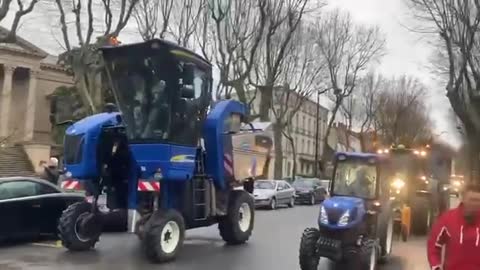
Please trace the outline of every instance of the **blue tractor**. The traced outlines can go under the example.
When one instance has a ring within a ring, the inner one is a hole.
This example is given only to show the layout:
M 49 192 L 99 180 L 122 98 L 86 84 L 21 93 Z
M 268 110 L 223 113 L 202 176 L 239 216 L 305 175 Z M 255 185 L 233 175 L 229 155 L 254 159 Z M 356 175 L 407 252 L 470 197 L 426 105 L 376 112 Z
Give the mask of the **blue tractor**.
M 229 244 L 242 244 L 250 238 L 254 225 L 254 203 L 250 189 L 234 190 L 234 186 L 239 184 L 235 178 L 231 136 L 239 131 L 246 114 L 246 106 L 234 100 L 212 101 L 212 65 L 194 53 L 169 42 L 157 39 L 141 43 L 100 48 L 116 104 L 107 105 L 105 112 L 89 116 L 73 124 L 67 129 L 64 142 L 64 163 L 67 186 L 81 186 L 87 194 L 87 200 L 70 206 L 63 213 L 59 221 L 59 233 L 64 247 L 73 251 L 83 251 L 93 248 L 99 239 L 107 216 L 98 207 L 98 196 L 106 197 L 107 209 L 128 209 L 128 231 L 138 235 L 147 258 L 158 263 L 173 260 L 181 248 L 187 229 L 209 226 L 217 223 L 222 238 Z
M 386 261 L 392 250 L 393 234 L 393 221 L 391 205 L 389 195 L 389 183 L 383 179 L 382 168 L 383 158 L 377 154 L 339 152 L 335 154 L 335 165 L 330 189 L 331 197 L 325 200 L 320 207 L 320 214 L 318 220 L 319 228 L 308 228 L 304 230 L 301 240 L 299 255 L 301 270 L 312 270 L 317 269 L 321 258 L 329 259 L 337 269 L 352 270 L 372 270 L 377 269 L 377 262 Z

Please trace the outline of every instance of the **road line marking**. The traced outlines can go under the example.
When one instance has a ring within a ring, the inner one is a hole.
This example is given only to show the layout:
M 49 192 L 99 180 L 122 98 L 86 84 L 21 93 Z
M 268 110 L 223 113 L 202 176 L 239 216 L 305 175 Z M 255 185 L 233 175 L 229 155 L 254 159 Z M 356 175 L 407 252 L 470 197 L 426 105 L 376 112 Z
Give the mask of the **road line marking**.
M 62 246 L 62 245 L 61 241 L 56 241 L 56 242 L 52 244 L 48 243 L 31 243 L 31 245 L 36 246 L 48 247 L 55 248 L 61 248 Z

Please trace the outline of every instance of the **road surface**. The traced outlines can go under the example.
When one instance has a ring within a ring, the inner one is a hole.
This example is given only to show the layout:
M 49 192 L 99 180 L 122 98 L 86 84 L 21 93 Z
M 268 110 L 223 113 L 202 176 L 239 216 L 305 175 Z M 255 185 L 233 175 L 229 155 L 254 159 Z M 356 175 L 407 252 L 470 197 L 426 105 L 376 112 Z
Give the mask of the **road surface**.
M 298 270 L 298 249 L 300 237 L 304 227 L 315 226 L 318 210 L 316 206 L 297 206 L 292 209 L 285 208 L 274 211 L 257 211 L 255 232 L 253 236 L 247 245 L 232 247 L 226 247 L 218 234 L 216 226 L 189 231 L 184 248 L 175 262 L 163 265 L 150 265 L 143 257 L 140 251 L 138 241 L 134 235 L 122 234 L 111 234 L 103 236 L 95 251 L 80 253 L 73 253 L 67 252 L 62 248 L 51 246 L 43 246 L 51 243 L 21 244 L 16 246 L 2 247 L 0 254 L 0 270 L 7 270 L 108 270 L 149 270 L 156 269 L 169 270 L 216 269 L 243 270 Z M 380 268 L 382 270 L 423 270 L 428 269 L 426 262 L 425 241 L 421 239 L 414 239 L 407 243 L 394 242 L 394 255 L 390 263 Z

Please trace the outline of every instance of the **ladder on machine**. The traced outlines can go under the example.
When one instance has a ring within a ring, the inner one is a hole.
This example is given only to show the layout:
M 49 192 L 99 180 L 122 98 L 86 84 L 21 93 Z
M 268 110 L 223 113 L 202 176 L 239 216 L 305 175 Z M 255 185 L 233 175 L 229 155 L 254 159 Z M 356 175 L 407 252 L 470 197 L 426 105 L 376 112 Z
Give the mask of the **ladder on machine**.
M 206 221 L 210 213 L 210 200 L 209 196 L 211 187 L 210 184 L 211 179 L 205 174 L 204 167 L 204 158 L 205 153 L 200 149 L 198 150 L 200 158 L 196 159 L 196 172 L 193 178 L 193 215 L 195 221 Z

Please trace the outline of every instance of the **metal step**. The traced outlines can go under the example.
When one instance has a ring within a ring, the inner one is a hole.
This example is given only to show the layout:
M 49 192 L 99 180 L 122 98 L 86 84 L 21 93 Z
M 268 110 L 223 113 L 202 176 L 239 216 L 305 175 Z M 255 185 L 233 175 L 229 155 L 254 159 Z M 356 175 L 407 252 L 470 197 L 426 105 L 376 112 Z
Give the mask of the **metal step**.
M 208 217 L 208 212 L 207 197 L 206 199 L 207 193 L 207 187 L 206 189 L 208 179 L 201 176 L 199 177 L 196 175 L 193 181 L 194 181 L 193 185 L 194 185 L 193 191 L 194 216 L 194 220 L 197 221 L 202 221 L 207 219 Z

